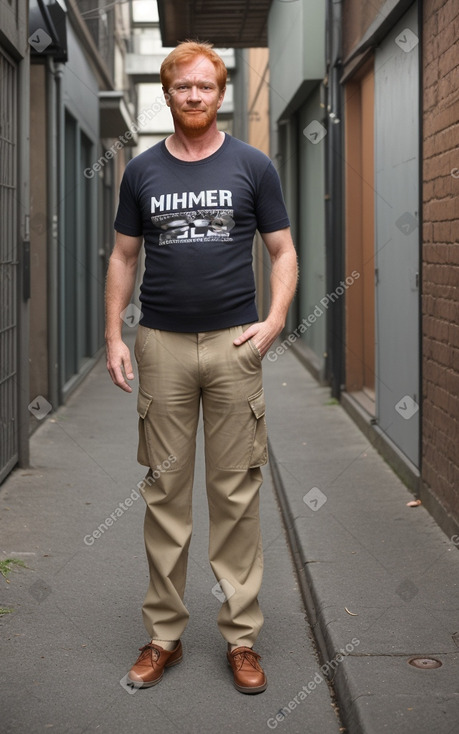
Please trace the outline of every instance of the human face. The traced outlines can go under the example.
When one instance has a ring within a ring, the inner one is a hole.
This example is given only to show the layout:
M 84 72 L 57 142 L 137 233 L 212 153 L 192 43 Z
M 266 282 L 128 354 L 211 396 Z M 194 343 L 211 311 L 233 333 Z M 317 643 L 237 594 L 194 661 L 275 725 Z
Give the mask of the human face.
M 220 90 L 218 86 L 215 68 L 211 61 L 203 56 L 198 56 L 193 61 L 177 65 L 169 89 L 165 90 L 167 103 L 171 110 L 175 125 L 191 135 L 203 133 L 215 123 L 217 112 L 222 103 L 225 90 Z

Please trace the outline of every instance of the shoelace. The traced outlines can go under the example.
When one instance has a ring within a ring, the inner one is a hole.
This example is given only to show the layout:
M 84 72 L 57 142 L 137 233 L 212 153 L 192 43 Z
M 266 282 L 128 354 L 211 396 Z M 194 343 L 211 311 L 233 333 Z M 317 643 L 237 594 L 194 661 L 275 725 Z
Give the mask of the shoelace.
M 251 666 L 257 670 L 260 670 L 260 665 L 259 667 L 258 661 L 261 657 L 259 654 L 249 649 L 237 653 L 233 658 L 239 669 L 243 666 L 244 662 L 247 661 Z
M 161 653 L 159 649 L 153 643 L 149 643 L 138 649 L 141 653 L 138 658 L 136 662 L 140 662 L 149 656 L 152 667 L 154 662 L 158 661 Z

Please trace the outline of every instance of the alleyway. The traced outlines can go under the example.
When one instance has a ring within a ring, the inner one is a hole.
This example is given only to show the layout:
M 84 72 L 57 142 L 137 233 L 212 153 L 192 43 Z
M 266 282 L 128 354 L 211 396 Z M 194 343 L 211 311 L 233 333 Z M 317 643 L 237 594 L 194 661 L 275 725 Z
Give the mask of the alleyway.
M 135 398 L 115 389 L 107 376 L 103 357 L 70 401 L 40 427 L 32 438 L 32 469 L 15 471 L 0 490 L 1 558 L 19 558 L 27 564 L 0 581 L 0 606 L 15 610 L 1 618 L 2 732 L 16 734 L 50 731 L 68 734 L 133 731 L 178 734 L 250 732 L 257 734 L 275 729 L 292 734 L 337 734 L 341 728 L 324 674 L 332 677 L 347 731 L 371 734 L 453 734 L 459 722 L 459 588 L 459 559 L 454 538 L 449 540 L 422 507 L 408 509 L 409 493 L 338 405 L 330 404 L 328 388 L 320 388 L 289 351 L 275 362 L 264 361 L 272 466 L 303 588 L 300 594 L 268 466 L 262 491 L 262 525 L 265 554 L 265 574 L 261 600 L 266 622 L 257 645 L 269 678 L 268 690 L 262 695 L 249 697 L 235 692 L 216 621 L 220 602 L 212 592 L 215 582 L 207 560 L 207 518 L 200 439 L 194 498 L 194 525 L 186 599 L 192 617 L 183 639 L 185 654 L 183 664 L 168 671 L 158 687 L 129 693 L 120 683 L 146 639 L 140 609 L 148 579 L 142 536 L 143 500 L 126 502 L 143 474 L 135 459 L 136 429 Z M 418 669 L 407 663 L 413 657 L 438 659 L 442 667 Z M 97 537 L 97 527 L 121 506 L 116 520 Z M 303 599 L 307 604 L 314 635 L 305 617 Z M 298 694 L 311 683 L 311 689 L 305 698 Z

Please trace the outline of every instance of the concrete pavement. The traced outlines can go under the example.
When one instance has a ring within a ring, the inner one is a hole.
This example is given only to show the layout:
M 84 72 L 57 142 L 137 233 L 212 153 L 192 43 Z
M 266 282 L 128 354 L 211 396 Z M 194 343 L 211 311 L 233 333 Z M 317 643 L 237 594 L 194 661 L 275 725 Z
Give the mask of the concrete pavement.
M 350 732 L 370 734 L 450 734 L 459 730 L 459 536 L 446 537 L 423 507 L 410 508 L 406 505 L 413 497 L 339 405 L 332 404 L 328 388 L 321 388 L 289 350 L 273 363 L 265 358 L 264 376 L 268 402 L 272 469 L 306 605 L 323 661 L 341 660 L 331 672 L 343 719 Z M 412 667 L 409 660 L 421 657 L 420 668 Z
M 268 676 L 268 691 L 254 697 L 236 692 L 225 656 L 226 646 L 215 624 L 220 602 L 211 591 L 216 584 L 207 559 L 208 516 L 203 479 L 202 431 L 199 435 L 194 502 L 194 532 L 191 545 L 186 600 L 191 616 L 183 641 L 184 661 L 166 672 L 163 681 L 154 688 L 131 692 L 120 684 L 146 638 L 140 609 L 147 586 L 148 574 L 143 545 L 143 500 L 132 492 L 145 473 L 136 461 L 137 416 L 135 395 L 124 394 L 111 384 L 102 358 L 67 404 L 45 420 L 31 440 L 32 467 L 27 470 L 16 470 L 0 488 L 0 559 L 12 557 L 25 561 L 27 568 L 14 569 L 7 582 L 0 575 L 0 606 L 14 610 L 0 617 L 1 633 L 0 649 L 1 671 L 0 731 L 5 734 L 31 734 L 48 731 L 68 734 L 125 732 L 179 734 L 250 732 L 260 734 L 276 729 L 287 734 L 338 734 L 340 726 L 330 688 L 321 672 L 316 649 L 305 613 L 267 467 L 262 492 L 262 527 L 266 569 L 261 601 L 266 621 L 256 647 Z
M 456 538 L 447 538 L 422 506 L 408 509 L 409 493 L 339 405 L 330 404 L 328 389 L 319 387 L 290 351 L 273 363 L 264 359 L 271 461 L 262 490 L 262 526 L 265 555 L 265 573 L 261 601 L 266 621 L 256 646 L 268 675 L 269 689 L 259 696 L 244 696 L 235 691 L 225 659 L 225 644 L 216 627 L 219 600 L 211 592 L 216 583 L 207 560 L 207 509 L 203 480 L 202 436 L 200 431 L 194 498 L 194 533 L 191 546 L 186 601 L 192 615 L 184 637 L 184 663 L 166 672 L 164 680 L 155 688 L 129 693 L 120 683 L 146 638 L 140 610 L 148 579 L 142 539 L 143 501 L 131 494 L 143 474 L 135 459 L 137 421 L 134 398 L 112 387 L 102 359 L 65 407 L 47 419 L 32 438 L 32 469 L 15 471 L 0 489 L 1 558 L 17 557 L 28 565 L 11 573 L 8 584 L 0 577 L 0 606 L 15 610 L 1 617 L 1 731 L 9 733 L 53 731 L 68 734 L 157 730 L 160 734 L 276 731 L 294 734 L 334 734 L 345 729 L 352 734 L 452 734 L 459 726 L 459 557 Z M 408 663 L 414 657 L 437 660 L 441 667 L 414 667 Z M 95 539 L 94 532 L 113 513 L 117 518 Z M 276 495 L 285 521 L 285 534 Z

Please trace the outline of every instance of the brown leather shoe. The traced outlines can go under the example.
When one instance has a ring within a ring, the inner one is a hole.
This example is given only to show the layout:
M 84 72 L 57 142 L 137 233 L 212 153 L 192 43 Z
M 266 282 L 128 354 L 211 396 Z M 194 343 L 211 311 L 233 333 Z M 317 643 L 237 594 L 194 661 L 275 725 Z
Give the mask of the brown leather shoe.
M 267 678 L 262 668 L 259 663 L 260 655 L 256 653 L 249 647 L 241 646 L 236 648 L 231 652 L 227 651 L 227 659 L 233 671 L 234 677 L 234 684 L 237 690 L 243 693 L 250 694 L 263 692 L 267 687 Z
M 139 649 L 140 655 L 126 677 L 134 684 L 136 688 L 145 688 L 153 686 L 160 682 L 163 676 L 164 668 L 173 666 L 181 662 L 183 654 L 181 641 L 179 640 L 175 649 L 171 651 L 167 651 L 157 644 L 149 643 Z

